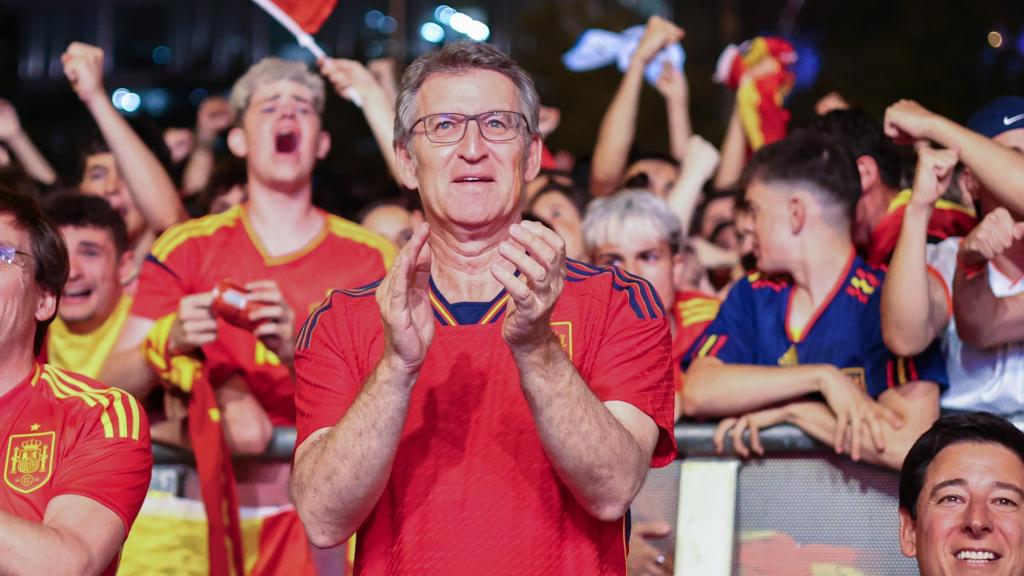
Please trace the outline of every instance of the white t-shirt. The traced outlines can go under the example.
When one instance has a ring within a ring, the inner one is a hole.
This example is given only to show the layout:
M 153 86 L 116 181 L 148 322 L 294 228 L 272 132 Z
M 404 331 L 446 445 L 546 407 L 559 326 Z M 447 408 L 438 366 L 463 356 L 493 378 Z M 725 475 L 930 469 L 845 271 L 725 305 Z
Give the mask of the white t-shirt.
M 958 410 L 982 410 L 1004 415 L 1024 411 L 1024 341 L 1014 342 L 986 349 L 976 348 L 962 341 L 956 331 L 955 318 L 951 319 L 942 340 L 942 350 L 945 355 L 950 388 L 941 397 L 940 404 L 943 409 Z M 957 262 L 956 258 L 962 237 L 948 238 L 937 245 L 928 245 L 928 263 L 944 278 L 948 292 L 952 293 L 953 283 Z M 1024 283 L 1007 278 L 990 262 L 988 266 L 989 286 L 996 297 L 1012 296 L 1024 292 Z

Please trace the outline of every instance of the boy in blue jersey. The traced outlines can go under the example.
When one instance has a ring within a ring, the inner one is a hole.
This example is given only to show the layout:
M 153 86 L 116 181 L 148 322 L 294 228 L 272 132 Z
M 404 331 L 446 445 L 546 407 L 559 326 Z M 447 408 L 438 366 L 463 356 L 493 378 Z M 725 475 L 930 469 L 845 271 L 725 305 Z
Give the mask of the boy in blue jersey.
M 720 450 L 729 435 L 738 454 L 749 455 L 742 433 L 750 429 L 750 449 L 763 454 L 757 430 L 786 421 L 824 442 L 833 443 L 837 453 L 849 452 L 851 457 L 898 469 L 911 445 L 937 418 L 940 387 L 946 384 L 944 365 L 936 345 L 917 358 L 897 358 L 887 350 L 881 336 L 879 306 L 884 271 L 869 266 L 855 254 L 850 228 L 860 191 L 855 162 L 845 152 L 814 133 L 803 133 L 763 148 L 751 159 L 742 179 L 754 224 L 753 236 L 759 271 L 735 284 L 715 321 L 691 348 L 685 361 L 689 363 L 682 410 L 689 416 L 724 417 L 715 436 Z

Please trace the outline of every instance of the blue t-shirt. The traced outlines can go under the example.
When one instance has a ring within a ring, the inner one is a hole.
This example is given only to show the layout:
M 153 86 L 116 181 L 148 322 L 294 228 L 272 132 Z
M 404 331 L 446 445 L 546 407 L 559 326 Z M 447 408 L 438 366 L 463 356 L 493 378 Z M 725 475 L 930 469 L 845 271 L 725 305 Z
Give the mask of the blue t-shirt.
M 717 318 L 689 350 L 683 361 L 684 370 L 694 359 L 707 356 L 719 358 L 725 363 L 788 367 L 803 364 L 832 364 L 859 383 L 871 397 L 875 399 L 888 389 L 910 381 L 923 380 L 934 382 L 943 390 L 949 385 L 938 339 L 918 356 L 910 358 L 896 357 L 886 347 L 882 338 L 880 315 L 881 286 L 885 275 L 883 270 L 869 266 L 858 256 L 851 254 L 847 268 L 830 295 L 800 333 L 789 328 L 788 321 L 789 309 L 793 288 L 791 280 L 771 278 L 756 272 L 737 282 L 722 305 Z

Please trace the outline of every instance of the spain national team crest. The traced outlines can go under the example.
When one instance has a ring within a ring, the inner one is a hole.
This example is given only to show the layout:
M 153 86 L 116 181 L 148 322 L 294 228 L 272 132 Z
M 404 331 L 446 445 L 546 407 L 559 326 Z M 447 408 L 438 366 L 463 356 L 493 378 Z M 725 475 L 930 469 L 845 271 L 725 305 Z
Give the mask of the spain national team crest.
M 4 480 L 9 487 L 24 494 L 34 492 L 46 484 L 52 476 L 53 467 L 52 463 L 55 444 L 55 433 L 51 431 L 25 434 L 14 434 L 9 437 L 5 459 Z
M 573 359 L 573 330 L 572 323 L 568 321 L 561 321 L 557 322 L 551 322 L 550 325 L 552 330 L 558 338 L 562 349 L 565 351 L 571 362 Z

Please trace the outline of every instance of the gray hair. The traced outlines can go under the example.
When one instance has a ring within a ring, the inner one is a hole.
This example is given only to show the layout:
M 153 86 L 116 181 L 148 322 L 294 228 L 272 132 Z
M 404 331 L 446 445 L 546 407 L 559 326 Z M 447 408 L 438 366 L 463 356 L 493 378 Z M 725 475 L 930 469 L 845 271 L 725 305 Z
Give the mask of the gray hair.
M 526 116 L 528 129 L 531 133 L 538 134 L 540 99 L 532 79 L 515 61 L 490 44 L 464 41 L 450 44 L 439 50 L 422 55 L 408 67 L 403 75 L 396 106 L 394 138 L 396 144 L 407 145 L 411 135 L 412 125 L 417 119 L 416 97 L 424 82 L 433 74 L 459 74 L 477 70 L 490 70 L 504 75 L 514 83 L 518 90 L 521 112 Z
M 647 231 L 652 237 L 663 239 L 668 243 L 673 253 L 678 253 L 681 246 L 682 227 L 679 218 L 665 201 L 645 189 L 627 189 L 608 196 L 595 199 L 588 205 L 582 227 L 585 247 L 588 252 L 592 252 L 600 246 L 608 243 L 613 240 L 613 234 L 627 228 Z
M 310 71 L 305 63 L 298 61 L 287 60 L 275 57 L 268 57 L 261 60 L 249 68 L 246 73 L 235 82 L 230 95 L 230 104 L 235 117 L 236 123 L 240 121 L 250 104 L 253 93 L 262 86 L 282 80 L 289 80 L 306 87 L 313 93 L 313 104 L 318 114 L 323 112 L 325 97 L 325 89 L 323 77 Z

